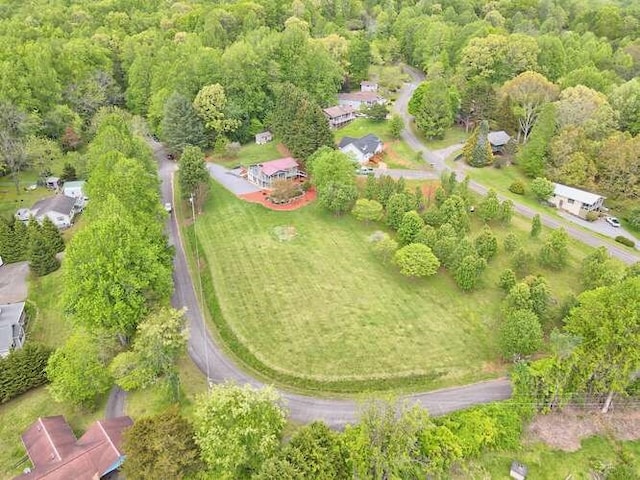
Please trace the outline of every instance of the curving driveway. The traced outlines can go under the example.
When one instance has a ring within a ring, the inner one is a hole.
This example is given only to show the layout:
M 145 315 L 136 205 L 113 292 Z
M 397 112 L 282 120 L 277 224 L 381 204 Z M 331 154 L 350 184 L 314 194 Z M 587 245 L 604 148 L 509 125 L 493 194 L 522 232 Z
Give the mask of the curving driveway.
M 396 112 L 402 116 L 406 128 L 401 132 L 402 137 L 414 150 L 422 152 L 424 160 L 430 163 L 438 173 L 451 170 L 445 163 L 446 158 L 455 151 L 460 149 L 462 145 L 455 145 L 439 151 L 429 151 L 408 126 L 412 124 L 413 118 L 408 112 L 408 102 L 419 83 L 426 78 L 423 73 L 411 67 L 405 66 L 406 71 L 412 76 L 412 83 L 405 83 L 394 106 Z M 592 247 L 604 246 L 609 252 L 613 256 L 628 264 L 640 261 L 638 253 L 621 246 L 613 244 L 587 231 L 575 227 L 576 222 L 543 214 L 540 214 L 543 225 L 553 229 L 563 227 L 570 236 Z M 514 202 L 514 211 L 528 218 L 532 218 L 538 212 L 525 205 Z M 471 180 L 468 186 L 474 191 L 481 194 L 486 194 L 488 188 L 475 181 Z M 459 173 L 464 174 L 463 169 L 455 169 Z M 499 195 L 500 200 L 507 199 Z
M 226 355 L 217 340 L 213 339 L 205 323 L 197 300 L 196 293 L 187 265 L 185 254 L 175 215 L 171 215 L 167 227 L 170 242 L 175 245 L 174 270 L 173 276 L 175 289 L 172 298 L 172 303 L 175 308 L 187 307 L 186 317 L 189 325 L 190 335 L 188 350 L 190 356 L 210 382 L 215 383 L 230 380 L 243 384 L 247 383 L 257 387 L 264 384 L 250 376 Z M 508 379 L 498 379 L 470 385 L 410 395 L 406 397 L 409 401 L 417 403 L 428 409 L 434 415 L 442 414 L 474 405 L 509 398 L 511 394 L 511 387 Z M 292 420 L 303 423 L 319 420 L 323 421 L 333 428 L 342 428 L 347 424 L 357 421 L 361 405 L 355 400 L 322 398 L 301 395 L 281 390 L 281 394 Z M 162 181 L 161 190 L 164 202 L 171 202 L 173 198 L 172 178 L 177 165 L 169 160 L 162 145 L 150 138 L 149 142 L 159 163 L 159 173 Z

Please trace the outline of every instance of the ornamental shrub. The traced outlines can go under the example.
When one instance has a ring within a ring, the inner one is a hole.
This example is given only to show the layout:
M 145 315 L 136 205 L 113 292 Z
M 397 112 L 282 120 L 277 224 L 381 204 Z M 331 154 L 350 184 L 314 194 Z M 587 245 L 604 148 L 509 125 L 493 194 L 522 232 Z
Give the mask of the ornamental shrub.
M 525 193 L 525 187 L 522 181 L 516 180 L 508 187 L 509 191 L 515 194 L 520 195 L 524 195 Z
M 622 236 L 615 236 L 615 241 L 629 247 L 635 247 L 635 242 L 632 240 L 626 237 Z

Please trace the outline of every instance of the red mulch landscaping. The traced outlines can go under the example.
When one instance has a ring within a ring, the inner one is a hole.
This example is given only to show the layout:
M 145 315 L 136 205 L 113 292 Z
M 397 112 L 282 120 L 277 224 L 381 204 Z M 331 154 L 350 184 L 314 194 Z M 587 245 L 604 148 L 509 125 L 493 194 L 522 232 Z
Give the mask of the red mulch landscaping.
M 278 211 L 292 211 L 303 207 L 314 201 L 317 196 L 315 189 L 309 189 L 303 196 L 288 204 L 275 204 L 268 200 L 268 192 L 264 190 L 259 192 L 249 193 L 250 194 L 239 195 L 240 198 L 251 203 L 256 203 L 261 204 L 267 208 Z

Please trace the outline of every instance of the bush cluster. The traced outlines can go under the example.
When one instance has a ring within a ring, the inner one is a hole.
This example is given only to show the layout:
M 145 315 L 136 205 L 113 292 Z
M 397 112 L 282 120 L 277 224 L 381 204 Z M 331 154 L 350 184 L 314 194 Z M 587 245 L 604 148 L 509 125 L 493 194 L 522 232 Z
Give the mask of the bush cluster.
M 520 195 L 524 195 L 525 193 L 525 187 L 522 181 L 516 180 L 509 187 L 509 191 L 515 194 Z
M 615 241 L 629 247 L 635 247 L 635 242 L 632 240 L 624 236 L 620 235 L 615 237 Z
M 0 358 L 0 403 L 4 403 L 21 394 L 33 388 L 37 387 L 46 383 L 47 379 L 45 371 L 49 357 L 52 353 L 51 349 L 41 344 L 29 342 L 22 349 L 14 350 L 5 358 Z

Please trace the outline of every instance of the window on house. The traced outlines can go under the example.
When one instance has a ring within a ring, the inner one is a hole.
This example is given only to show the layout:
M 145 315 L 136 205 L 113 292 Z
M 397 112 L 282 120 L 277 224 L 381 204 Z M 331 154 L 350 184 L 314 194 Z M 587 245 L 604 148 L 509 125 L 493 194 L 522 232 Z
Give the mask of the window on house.
M 567 203 L 570 204 L 574 204 L 574 199 L 568 199 Z

